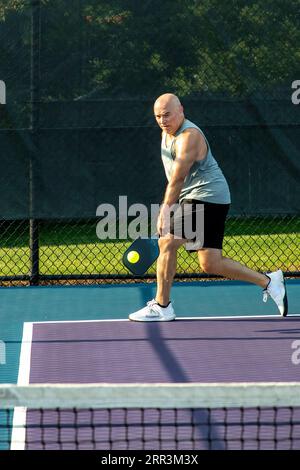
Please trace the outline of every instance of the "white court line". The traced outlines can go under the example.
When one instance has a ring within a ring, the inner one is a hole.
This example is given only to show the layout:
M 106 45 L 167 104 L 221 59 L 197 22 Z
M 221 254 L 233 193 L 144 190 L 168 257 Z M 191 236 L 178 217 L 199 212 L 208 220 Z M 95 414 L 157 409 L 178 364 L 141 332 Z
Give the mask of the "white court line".
M 188 317 L 177 317 L 174 321 L 195 320 L 223 320 L 242 319 L 246 320 L 251 319 L 280 319 L 284 320 L 285 319 L 278 314 L 272 315 L 247 315 L 236 316 L 238 315 L 230 316 L 211 316 L 203 317 L 205 316 L 198 317 L 194 316 Z M 121 322 L 140 323 L 135 321 L 131 321 L 127 318 L 125 319 L 105 319 L 83 320 L 61 320 L 39 321 L 33 322 L 33 324 L 64 323 L 87 323 L 94 322 L 92 323 L 103 322 Z M 290 314 L 285 318 L 294 317 L 299 317 L 300 319 L 300 314 Z M 143 323 L 154 323 L 152 322 L 140 322 Z M 158 323 L 165 323 L 163 322 L 155 322 Z
M 20 356 L 19 367 L 19 371 L 17 385 L 27 385 L 29 384 L 32 338 L 33 323 L 25 322 L 23 326 L 23 332 Z M 13 422 L 12 427 L 11 446 L 11 450 L 24 450 L 25 448 L 26 431 L 25 427 L 26 423 L 26 407 L 16 407 L 14 410 Z
M 67 323 L 110 322 L 129 322 L 128 319 L 100 319 L 98 320 L 77 320 L 55 321 L 25 322 L 23 328 L 23 332 L 19 366 L 19 371 L 17 385 L 29 385 L 32 340 L 33 326 L 35 324 Z M 25 448 L 26 431 L 25 427 L 26 421 L 26 407 L 16 407 L 14 410 L 11 441 L 12 439 L 11 450 L 24 450 Z M 245 320 L 252 319 L 275 319 L 285 320 L 279 315 L 254 315 L 252 316 L 227 316 L 191 317 L 177 317 L 176 321 L 193 320 L 228 320 L 241 319 Z M 300 317 L 298 314 L 291 314 L 290 317 Z M 135 324 L 139 322 L 131 322 Z

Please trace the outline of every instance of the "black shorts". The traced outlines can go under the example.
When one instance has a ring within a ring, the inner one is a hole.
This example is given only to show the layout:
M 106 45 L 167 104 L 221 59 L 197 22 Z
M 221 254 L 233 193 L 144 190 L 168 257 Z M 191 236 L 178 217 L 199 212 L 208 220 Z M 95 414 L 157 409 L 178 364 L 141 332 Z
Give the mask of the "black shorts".
M 170 233 L 177 238 L 184 238 L 188 240 L 185 248 L 189 251 L 196 251 L 203 248 L 211 248 L 222 249 L 226 218 L 229 210 L 230 204 L 219 204 L 206 202 L 198 200 L 184 199 L 180 204 L 178 210 L 171 214 L 170 221 Z

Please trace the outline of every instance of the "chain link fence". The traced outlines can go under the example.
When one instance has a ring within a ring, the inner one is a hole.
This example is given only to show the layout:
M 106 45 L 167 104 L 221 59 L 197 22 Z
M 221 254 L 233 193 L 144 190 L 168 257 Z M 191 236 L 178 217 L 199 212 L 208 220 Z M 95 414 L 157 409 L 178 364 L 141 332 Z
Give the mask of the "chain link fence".
M 202 128 L 229 183 L 232 196 L 232 204 L 225 232 L 224 254 L 258 271 L 281 269 L 292 276 L 300 273 L 299 155 L 300 139 L 299 105 L 292 95 L 298 92 L 293 84 L 300 78 L 299 58 L 295 46 L 300 40 L 297 18 L 300 0 L 285 2 L 258 0 L 252 2 L 205 0 L 201 2 L 186 0 L 109 0 L 74 0 L 71 8 L 68 0 L 0 0 L 0 40 L 5 46 L 1 52 L 1 83 L 5 84 L 5 103 L 0 104 L 0 284 L 59 282 L 114 282 L 134 279 L 122 264 L 122 255 L 131 240 L 98 240 L 96 209 L 103 202 L 117 206 L 119 195 L 127 195 L 128 203 L 159 204 L 162 200 L 166 183 L 160 159 L 160 132 L 153 120 L 152 107 L 157 96 L 167 91 L 177 94 L 184 105 L 187 117 Z M 200 269 L 196 254 L 189 254 L 181 247 L 178 258 L 177 278 L 207 277 Z M 156 277 L 154 265 L 143 279 Z
M 32 252 L 32 243 L 30 249 L 30 221 L 1 221 L 0 267 L 2 285 L 15 282 L 33 283 L 58 282 L 70 283 L 83 281 L 88 282 L 114 282 L 129 279 L 141 279 L 130 274 L 122 263 L 122 256 L 131 241 L 99 241 L 96 235 L 97 219 L 49 221 L 38 222 L 38 238 L 37 253 Z M 236 217 L 230 216 L 227 223 L 224 244 L 224 255 L 239 261 L 256 271 L 273 271 L 279 268 L 291 276 L 299 275 L 300 217 L 290 216 Z M 196 253 L 187 253 L 183 246 L 179 252 L 178 259 L 177 278 L 187 278 L 208 277 L 200 269 Z M 147 279 L 155 278 L 155 263 L 142 278 Z

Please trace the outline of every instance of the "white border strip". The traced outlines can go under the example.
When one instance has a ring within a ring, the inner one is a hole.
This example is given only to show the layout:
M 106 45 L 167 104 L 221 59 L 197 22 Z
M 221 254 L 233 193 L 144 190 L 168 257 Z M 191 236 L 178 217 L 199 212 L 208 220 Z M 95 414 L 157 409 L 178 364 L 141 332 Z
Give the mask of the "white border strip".
M 32 341 L 33 323 L 25 322 L 23 326 L 23 333 L 21 349 L 20 356 L 18 380 L 18 386 L 28 386 L 29 382 L 30 372 L 30 367 L 31 353 Z M 14 414 L 13 419 L 11 441 L 11 450 L 24 450 L 25 448 L 26 431 L 25 427 L 26 423 L 26 406 L 16 406 L 14 409 Z
M 209 408 L 232 407 L 275 407 L 300 406 L 300 382 L 238 382 L 234 383 L 162 383 L 104 384 L 100 383 L 90 384 L 33 384 L 25 386 L 6 384 L 0 386 L 1 405 L 3 408 L 15 406 L 20 406 L 32 408 L 144 408 L 154 407 L 163 408 Z

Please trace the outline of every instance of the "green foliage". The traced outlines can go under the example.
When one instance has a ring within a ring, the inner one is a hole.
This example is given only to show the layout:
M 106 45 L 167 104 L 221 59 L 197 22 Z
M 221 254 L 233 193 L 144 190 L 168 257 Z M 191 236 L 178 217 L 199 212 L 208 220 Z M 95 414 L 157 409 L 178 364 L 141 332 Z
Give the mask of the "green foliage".
M 300 29 L 297 20 L 300 9 L 300 0 L 281 1 L 275 0 L 230 0 L 223 2 L 216 0 L 163 0 L 71 0 L 41 0 L 41 41 L 40 46 L 41 96 L 44 101 L 124 97 L 151 98 L 168 89 L 183 96 L 207 93 L 211 94 L 220 93 L 233 97 L 241 97 L 258 92 L 270 93 L 295 77 L 299 62 Z M 15 73 L 30 66 L 28 51 L 30 47 L 30 21 L 27 30 L 19 28 L 16 17 L 27 18 L 32 8 L 38 8 L 38 2 L 26 0 L 0 0 L 0 26 L 6 26 L 4 39 L 9 51 L 3 62 L 9 62 L 13 53 L 15 61 Z M 16 45 L 16 35 L 18 48 L 10 48 L 10 44 Z

